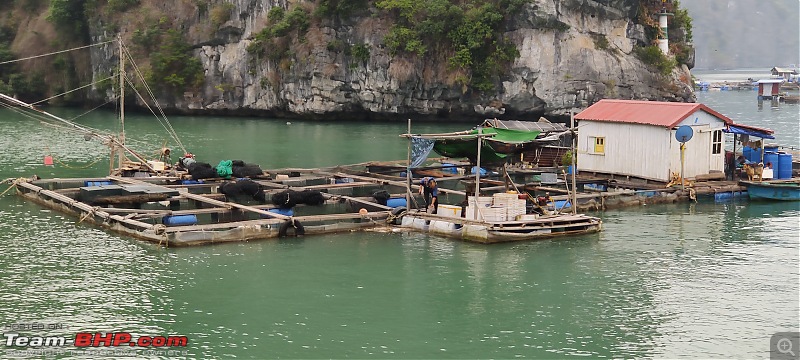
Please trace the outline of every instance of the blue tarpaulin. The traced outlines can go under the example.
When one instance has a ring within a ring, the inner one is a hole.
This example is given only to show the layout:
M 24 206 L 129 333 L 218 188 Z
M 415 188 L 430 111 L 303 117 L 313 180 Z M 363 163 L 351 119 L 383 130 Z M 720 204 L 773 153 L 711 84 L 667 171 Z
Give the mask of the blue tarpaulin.
M 752 129 L 739 127 L 734 125 L 728 125 L 723 132 L 743 135 L 747 135 L 760 138 L 771 139 L 775 139 L 775 137 L 765 132 Z

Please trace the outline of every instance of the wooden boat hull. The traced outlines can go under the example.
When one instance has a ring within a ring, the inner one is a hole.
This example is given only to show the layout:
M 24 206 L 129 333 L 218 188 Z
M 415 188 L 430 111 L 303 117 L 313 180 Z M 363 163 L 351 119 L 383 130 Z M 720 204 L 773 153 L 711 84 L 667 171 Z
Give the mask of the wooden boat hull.
M 401 223 L 402 227 L 441 236 L 473 242 L 486 243 L 494 243 L 537 240 L 563 236 L 588 234 L 602 231 L 602 221 L 598 218 L 582 215 L 570 215 L 556 216 L 529 221 L 512 221 L 495 223 L 480 221 L 473 221 L 456 218 L 450 218 L 422 213 L 424 214 L 408 214 L 403 217 Z
M 748 195 L 750 199 L 764 199 L 773 200 L 796 201 L 800 201 L 800 182 L 794 181 L 790 181 L 788 182 L 741 182 L 747 186 Z

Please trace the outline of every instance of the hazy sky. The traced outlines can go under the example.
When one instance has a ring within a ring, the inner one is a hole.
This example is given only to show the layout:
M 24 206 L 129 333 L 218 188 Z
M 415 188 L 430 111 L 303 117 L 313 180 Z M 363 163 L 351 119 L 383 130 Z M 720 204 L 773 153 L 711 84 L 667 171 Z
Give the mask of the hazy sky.
M 687 9 L 693 20 L 693 39 L 696 49 L 696 69 L 716 68 L 770 68 L 774 66 L 800 65 L 800 0 L 682 0 L 681 7 Z

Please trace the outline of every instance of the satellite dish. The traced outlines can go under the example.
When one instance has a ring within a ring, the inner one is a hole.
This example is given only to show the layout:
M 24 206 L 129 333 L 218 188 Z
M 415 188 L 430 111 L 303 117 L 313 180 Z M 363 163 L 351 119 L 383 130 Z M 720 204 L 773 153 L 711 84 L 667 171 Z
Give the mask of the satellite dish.
M 678 141 L 682 143 L 688 142 L 693 136 L 693 130 L 690 126 L 686 125 L 683 125 L 678 128 L 676 132 L 675 136 L 677 140 Z

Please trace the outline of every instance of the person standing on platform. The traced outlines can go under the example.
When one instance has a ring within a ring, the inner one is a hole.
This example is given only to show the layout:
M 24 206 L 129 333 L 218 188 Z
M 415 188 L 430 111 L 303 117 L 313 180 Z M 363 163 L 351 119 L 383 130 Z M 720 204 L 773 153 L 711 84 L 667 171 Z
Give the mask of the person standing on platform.
M 436 214 L 438 209 L 438 187 L 436 181 L 433 177 L 423 177 L 420 181 L 419 193 L 423 195 L 425 202 L 427 211 L 432 214 Z

